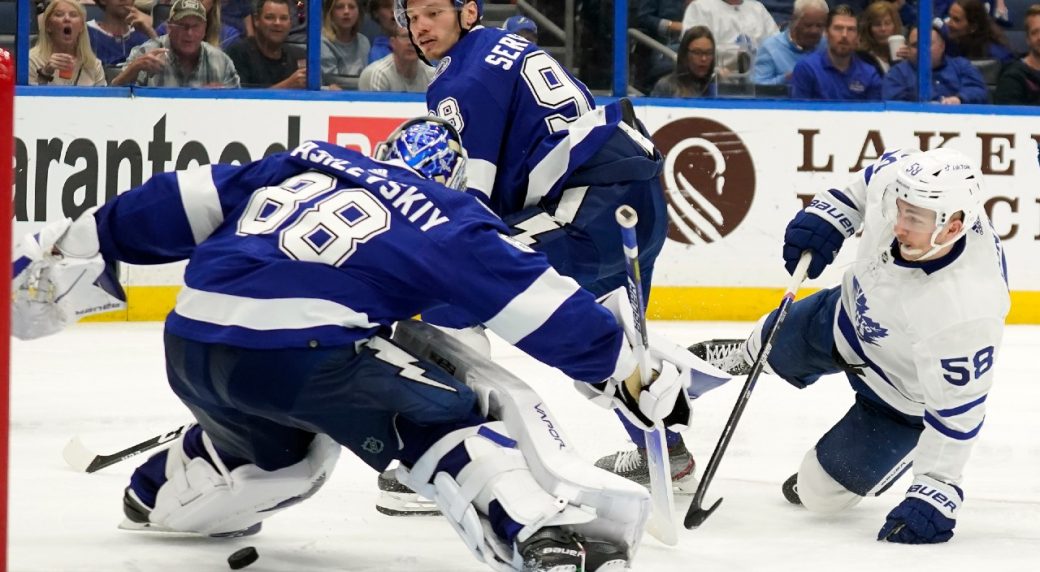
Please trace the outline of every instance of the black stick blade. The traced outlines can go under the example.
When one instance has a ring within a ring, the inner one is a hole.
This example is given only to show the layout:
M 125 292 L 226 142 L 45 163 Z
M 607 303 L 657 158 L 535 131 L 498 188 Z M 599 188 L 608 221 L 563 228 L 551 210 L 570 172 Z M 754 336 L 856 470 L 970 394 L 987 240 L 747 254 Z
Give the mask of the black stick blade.
M 684 525 L 686 529 L 691 529 L 698 528 L 718 507 L 721 503 L 723 499 L 719 498 L 711 507 L 706 510 L 700 507 L 691 507 L 684 520 Z

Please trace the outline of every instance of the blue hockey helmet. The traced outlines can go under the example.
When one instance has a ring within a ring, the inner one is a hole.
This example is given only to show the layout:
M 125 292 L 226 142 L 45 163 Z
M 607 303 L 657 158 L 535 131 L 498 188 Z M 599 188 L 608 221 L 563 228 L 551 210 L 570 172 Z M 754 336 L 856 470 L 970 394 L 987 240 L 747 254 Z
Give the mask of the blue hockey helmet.
M 407 14 L 407 4 L 409 0 L 394 0 L 394 15 L 397 23 L 401 28 L 409 29 L 409 24 Z M 473 2 L 476 4 L 478 13 L 478 21 L 482 17 L 484 9 L 484 0 L 452 0 L 456 10 L 461 10 L 466 3 Z
M 441 118 L 432 115 L 414 118 L 403 123 L 383 142 L 378 145 L 372 157 L 379 161 L 398 160 L 424 178 L 435 181 L 455 190 L 464 190 L 466 186 L 466 177 L 465 173 L 467 157 L 457 130 L 448 122 Z

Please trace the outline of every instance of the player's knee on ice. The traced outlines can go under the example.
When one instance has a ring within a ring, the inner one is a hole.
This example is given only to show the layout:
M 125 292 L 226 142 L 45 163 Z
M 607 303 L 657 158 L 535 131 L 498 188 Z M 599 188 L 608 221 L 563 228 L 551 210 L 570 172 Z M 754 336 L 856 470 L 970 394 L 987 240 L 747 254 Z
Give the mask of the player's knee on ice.
M 830 514 L 841 512 L 859 503 L 863 497 L 848 490 L 827 473 L 818 460 L 816 449 L 812 448 L 804 457 L 798 472 L 797 482 L 798 492 L 801 502 L 808 510 L 819 513 Z

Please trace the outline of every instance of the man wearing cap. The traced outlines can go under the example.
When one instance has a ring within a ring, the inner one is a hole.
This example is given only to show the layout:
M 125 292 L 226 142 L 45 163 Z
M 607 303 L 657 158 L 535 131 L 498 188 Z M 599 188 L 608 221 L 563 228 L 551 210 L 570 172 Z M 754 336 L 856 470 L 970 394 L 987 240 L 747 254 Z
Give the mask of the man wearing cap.
M 148 41 L 132 50 L 123 71 L 111 81 L 111 85 L 143 85 L 161 87 L 220 87 L 237 88 L 240 84 L 239 77 L 230 58 L 219 49 L 204 42 L 206 30 L 206 9 L 200 0 L 176 0 L 172 5 L 168 21 L 168 34 Z
M 507 19 L 503 24 L 502 28 L 508 32 L 521 36 L 533 44 L 537 43 L 538 28 L 535 22 L 529 18 L 521 15 L 517 15 Z
M 433 77 L 434 69 L 419 60 L 417 53 L 410 42 L 407 30 L 395 26 L 395 31 L 390 38 L 391 53 L 365 67 L 359 78 L 359 91 L 387 91 L 424 93 Z

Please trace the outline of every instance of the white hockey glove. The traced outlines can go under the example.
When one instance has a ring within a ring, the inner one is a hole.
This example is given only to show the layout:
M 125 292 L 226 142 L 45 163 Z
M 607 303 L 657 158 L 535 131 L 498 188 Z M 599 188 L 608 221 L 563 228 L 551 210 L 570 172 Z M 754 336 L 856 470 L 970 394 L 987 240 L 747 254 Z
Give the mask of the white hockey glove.
M 650 430 L 658 420 L 673 431 L 680 431 L 689 427 L 692 411 L 687 393 L 691 378 L 690 372 L 686 364 L 676 363 L 670 354 L 674 344 L 664 344 L 661 351 L 657 350 L 652 343 L 648 356 L 654 377 L 648 384 L 643 381 L 637 366 L 624 380 L 611 378 L 601 383 L 591 384 L 576 382 L 576 389 L 595 403 L 608 408 L 617 407 L 632 423 L 645 430 Z M 600 303 L 609 310 L 623 327 L 630 347 L 638 336 L 633 320 L 633 313 L 624 288 L 620 288 L 601 298 Z
M 100 255 L 96 224 L 91 210 L 74 222 L 68 219 L 49 224 L 38 233 L 26 235 L 15 248 L 13 259 L 12 306 L 12 334 L 19 339 L 27 340 L 54 334 L 82 317 L 99 312 L 117 310 L 125 307 L 125 295 L 116 278 L 114 266 L 109 269 Z

